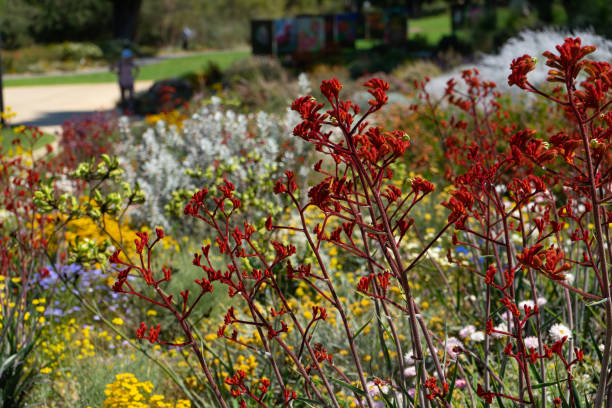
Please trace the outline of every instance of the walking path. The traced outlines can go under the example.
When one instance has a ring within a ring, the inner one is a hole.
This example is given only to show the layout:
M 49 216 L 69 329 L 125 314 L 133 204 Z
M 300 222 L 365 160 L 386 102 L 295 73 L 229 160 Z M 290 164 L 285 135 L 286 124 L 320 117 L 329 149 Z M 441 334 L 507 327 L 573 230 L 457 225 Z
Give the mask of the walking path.
M 38 86 L 6 87 L 4 91 L 4 102 L 17 116 L 11 120 L 12 124 L 34 125 L 40 127 L 43 132 L 53 133 L 59 130 L 63 122 L 84 114 L 100 111 L 106 111 L 113 110 L 120 97 L 119 86 L 115 83 L 99 83 L 97 84 L 53 85 Z M 152 81 L 135 81 L 135 91 L 147 90 L 151 85 Z

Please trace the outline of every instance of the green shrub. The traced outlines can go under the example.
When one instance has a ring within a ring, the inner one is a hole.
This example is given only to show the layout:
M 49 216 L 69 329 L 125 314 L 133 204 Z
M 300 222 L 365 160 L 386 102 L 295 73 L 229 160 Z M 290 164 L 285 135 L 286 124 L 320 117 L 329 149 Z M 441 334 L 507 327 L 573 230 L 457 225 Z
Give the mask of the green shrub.
M 394 69 L 391 73 L 392 76 L 405 81 L 422 80 L 425 76 L 434 77 L 441 74 L 441 70 L 435 63 L 425 60 L 416 60 L 414 61 L 406 61 Z
M 59 48 L 58 52 L 62 60 L 81 60 L 82 58 L 91 59 L 99 59 L 103 58 L 103 53 L 100 47 L 95 44 L 87 42 L 81 43 L 65 42 L 55 47 Z
M 225 77 L 227 81 L 232 82 L 239 80 L 245 80 L 250 81 L 258 79 L 269 80 L 280 80 L 287 77 L 284 69 L 277 58 L 262 56 L 253 56 L 232 64 L 225 72 Z

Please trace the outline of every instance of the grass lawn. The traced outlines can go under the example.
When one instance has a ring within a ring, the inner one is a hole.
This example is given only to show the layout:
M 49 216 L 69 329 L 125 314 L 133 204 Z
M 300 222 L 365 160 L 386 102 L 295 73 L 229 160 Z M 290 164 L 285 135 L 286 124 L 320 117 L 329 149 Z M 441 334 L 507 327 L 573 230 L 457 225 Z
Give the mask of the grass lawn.
M 8 127 L 0 128 L 0 154 L 6 154 L 13 146 L 12 142 L 19 137 L 21 141 L 20 145 L 25 147 L 30 145 L 31 141 L 31 134 L 27 130 L 18 134 L 14 132 L 12 128 Z M 33 147 L 33 150 L 36 150 L 54 142 L 55 140 L 55 136 L 50 134 L 44 133 L 36 142 Z
M 368 50 L 374 47 L 384 43 L 384 41 L 383 40 L 375 39 L 357 39 L 355 42 L 355 49 L 358 50 Z
M 443 36 L 451 34 L 451 25 L 450 12 L 444 12 L 446 13 L 416 19 L 412 19 L 408 21 L 409 36 L 412 38 L 417 35 L 421 35 L 424 36 L 429 44 L 437 44 L 438 42 Z
M 250 51 L 220 51 L 203 54 L 170 59 L 167 59 L 151 65 L 143 66 L 137 78 L 139 80 L 158 80 L 171 77 L 175 77 L 199 70 L 203 70 L 209 62 L 214 62 L 222 69 L 226 68 L 234 62 L 250 55 Z M 8 79 L 4 79 L 4 86 L 51 85 L 114 82 L 117 80 L 116 74 L 109 72 L 80 74 L 57 76 L 35 77 Z

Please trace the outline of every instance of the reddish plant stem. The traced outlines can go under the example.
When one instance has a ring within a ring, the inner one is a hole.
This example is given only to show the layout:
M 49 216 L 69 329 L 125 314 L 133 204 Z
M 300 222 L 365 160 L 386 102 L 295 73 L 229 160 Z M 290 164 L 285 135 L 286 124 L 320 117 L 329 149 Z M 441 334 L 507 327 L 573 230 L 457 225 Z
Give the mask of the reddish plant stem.
M 578 110 L 573 95 L 573 81 L 567 81 L 566 86 L 568 97 L 573 113 L 579 123 L 578 127 L 584 148 L 588 174 L 590 199 L 591 200 L 593 219 L 595 226 L 595 235 L 598 245 L 598 251 L 602 284 L 600 288 L 603 296 L 606 300 L 605 304 L 606 316 L 605 343 L 595 400 L 594 404 L 594 408 L 601 408 L 604 402 L 604 393 L 606 389 L 608 376 L 608 368 L 612 345 L 612 302 L 605 249 L 605 245 L 602 228 L 602 222 L 600 214 L 601 209 L 598 197 L 589 139 L 582 116 Z
M 272 285 L 280 299 L 283 305 L 288 312 L 294 323 L 298 329 L 302 338 L 302 343 L 296 360 L 299 361 L 303 346 L 305 345 L 315 365 L 321 376 L 325 386 L 333 401 L 336 401 L 333 394 L 333 390 L 326 375 L 319 364 L 316 356 L 309 340 L 306 338 L 310 325 L 315 322 L 313 321 L 304 329 L 303 329 L 291 307 L 279 287 L 274 277 L 272 277 Z M 266 262 L 265 258 L 255 247 L 249 239 L 247 241 L 254 251 L 255 250 L 260 260 L 268 270 L 272 270 L 272 267 Z M 318 397 L 323 403 L 324 401 L 322 396 L 314 386 L 314 384 L 310 383 Z
M 522 329 L 518 316 L 514 316 L 514 333 L 518 348 L 519 348 L 519 357 L 517 358 L 520 363 L 519 378 L 519 394 L 522 398 L 524 390 L 523 391 L 522 381 L 525 381 L 526 391 L 528 392 L 530 400 L 530 405 L 536 408 L 535 400 L 525 357 L 528 354 L 523 340 Z M 512 247 L 510 239 L 510 230 L 507 221 L 507 215 L 504 210 L 504 206 L 497 192 L 493 189 L 495 200 L 495 204 L 499 213 L 502 214 L 503 227 L 506 250 L 508 269 L 512 271 L 513 265 L 513 258 Z M 513 283 L 510 287 L 512 299 L 515 300 L 515 289 Z
M 192 349 L 196 355 L 203 371 L 212 389 L 214 394 L 222 408 L 227 408 L 227 405 L 213 377 L 201 351 L 194 339 L 193 334 L 186 321 L 181 316 L 171 303 L 168 298 L 158 286 L 157 284 L 154 284 L 154 288 L 158 294 L 163 300 L 166 307 L 168 309 L 174 314 L 182 329 L 187 339 L 187 343 L 190 344 Z
M 299 211 L 300 218 L 304 233 L 311 249 L 316 258 L 328 288 L 332 296 L 333 300 L 332 304 L 334 305 L 340 314 L 351 352 L 363 390 L 366 391 L 366 402 L 369 408 L 373 408 L 373 402 L 371 397 L 367 392 L 367 384 L 355 343 L 352 332 L 348 324 L 348 321 L 345 312 L 332 284 L 324 262 L 318 250 L 318 245 L 316 245 L 307 227 L 307 223 L 303 212 Z M 291 193 L 289 193 L 291 199 L 296 207 L 299 209 L 299 204 L 295 196 Z
M 404 389 L 406 387 L 406 383 L 403 375 L 404 369 L 403 351 L 401 345 L 393 320 L 389 318 L 388 322 L 392 335 L 396 349 L 400 371 L 399 377 Z M 391 316 L 387 305 L 384 299 L 380 298 L 375 299 L 376 311 L 380 317 L 379 304 L 379 300 L 383 309 L 385 317 Z M 364 249 L 368 256 L 368 260 L 371 258 L 368 237 L 360 223 L 360 231 L 364 245 Z M 374 291 L 377 296 L 383 296 L 383 291 L 375 278 L 374 280 Z M 368 268 L 371 274 L 374 274 L 374 267 L 372 262 L 368 262 Z M 356 211 L 353 208 L 355 216 L 360 218 L 362 217 L 361 212 Z M 381 330 L 379 342 L 384 342 L 384 337 Z

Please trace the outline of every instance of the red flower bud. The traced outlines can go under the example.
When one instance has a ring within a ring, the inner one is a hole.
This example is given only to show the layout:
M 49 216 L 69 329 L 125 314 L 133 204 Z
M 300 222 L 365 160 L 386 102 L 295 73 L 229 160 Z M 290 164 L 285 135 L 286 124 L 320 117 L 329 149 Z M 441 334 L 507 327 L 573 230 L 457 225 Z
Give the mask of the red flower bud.
M 337 98 L 342 87 L 342 85 L 337 78 L 334 78 L 330 80 L 323 80 L 321 84 L 320 89 L 323 95 L 331 102 L 336 98 Z
M 508 86 L 516 85 L 521 88 L 525 90 L 527 81 L 526 74 L 531 71 L 535 70 L 535 61 L 531 56 L 527 55 L 522 56 L 513 60 L 511 64 L 510 68 L 512 72 L 508 78 Z

